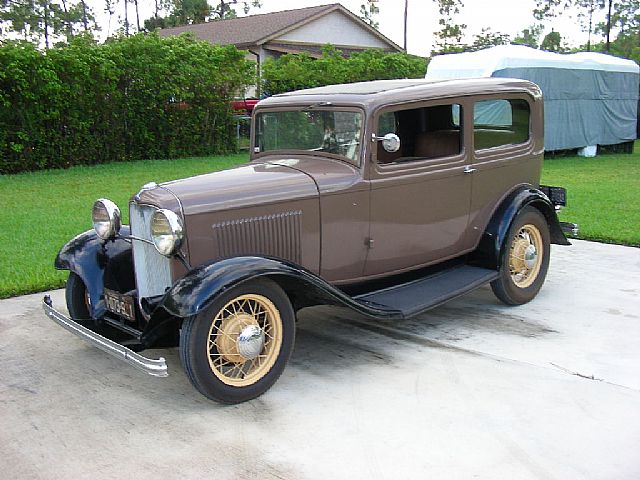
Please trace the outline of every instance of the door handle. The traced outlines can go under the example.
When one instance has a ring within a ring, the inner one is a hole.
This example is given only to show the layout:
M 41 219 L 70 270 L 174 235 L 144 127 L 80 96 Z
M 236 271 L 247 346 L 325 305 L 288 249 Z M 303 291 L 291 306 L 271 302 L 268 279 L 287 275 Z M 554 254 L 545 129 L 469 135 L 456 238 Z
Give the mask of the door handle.
M 472 167 L 468 165 L 466 165 L 463 171 L 465 173 L 469 174 L 477 171 L 477 169 Z

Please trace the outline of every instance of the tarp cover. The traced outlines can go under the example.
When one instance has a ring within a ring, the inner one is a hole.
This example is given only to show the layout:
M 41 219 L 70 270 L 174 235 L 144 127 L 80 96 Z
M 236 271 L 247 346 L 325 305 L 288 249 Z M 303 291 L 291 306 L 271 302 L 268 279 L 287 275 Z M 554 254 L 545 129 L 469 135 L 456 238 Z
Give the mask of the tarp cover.
M 579 148 L 590 145 L 610 145 L 633 140 L 637 137 L 638 103 L 640 84 L 640 68 L 635 62 L 597 53 L 581 53 L 566 55 L 544 52 L 523 46 L 508 45 L 494 47 L 482 51 L 435 56 L 429 64 L 426 79 L 444 79 L 486 77 L 500 77 L 526 79 L 539 85 L 543 91 L 545 102 L 545 150 L 553 150 Z

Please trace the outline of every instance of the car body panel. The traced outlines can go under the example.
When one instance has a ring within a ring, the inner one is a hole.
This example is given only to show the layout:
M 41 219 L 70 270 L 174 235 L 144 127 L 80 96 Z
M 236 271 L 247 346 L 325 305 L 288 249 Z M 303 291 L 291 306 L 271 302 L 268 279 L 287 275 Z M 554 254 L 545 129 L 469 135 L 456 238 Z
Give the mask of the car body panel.
M 77 274 L 87 287 L 89 298 L 89 307 L 92 318 L 100 318 L 106 311 L 103 292 L 105 287 L 122 292 L 132 291 L 135 287 L 135 283 L 130 243 L 121 238 L 106 242 L 99 237 L 94 230 L 89 230 L 78 235 L 65 244 L 58 253 L 54 262 L 54 268 L 68 270 Z M 121 235 L 129 235 L 130 231 L 128 225 L 123 225 L 121 229 Z

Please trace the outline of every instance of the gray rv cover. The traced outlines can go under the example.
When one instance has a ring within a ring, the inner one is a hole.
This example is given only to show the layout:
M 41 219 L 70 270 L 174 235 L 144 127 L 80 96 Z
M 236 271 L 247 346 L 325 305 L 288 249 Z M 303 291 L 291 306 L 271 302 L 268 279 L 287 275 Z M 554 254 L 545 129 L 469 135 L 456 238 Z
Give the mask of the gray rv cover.
M 635 62 L 597 53 L 580 53 L 568 55 L 549 53 L 523 46 L 499 46 L 476 52 L 435 56 L 431 61 L 426 75 L 428 79 L 443 79 L 485 77 L 503 77 L 525 79 L 540 85 L 545 101 L 545 151 L 577 148 L 592 145 L 609 145 L 635 140 L 637 133 L 640 69 Z

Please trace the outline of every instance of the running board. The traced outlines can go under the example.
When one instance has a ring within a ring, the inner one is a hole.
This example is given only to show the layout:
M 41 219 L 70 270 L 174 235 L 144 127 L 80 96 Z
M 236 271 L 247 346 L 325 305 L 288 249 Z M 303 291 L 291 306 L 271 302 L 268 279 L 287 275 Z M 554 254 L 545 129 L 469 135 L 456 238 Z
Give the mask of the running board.
M 499 271 L 466 265 L 461 265 L 421 279 L 357 296 L 353 299 L 368 305 L 387 310 L 395 310 L 401 312 L 404 318 L 413 316 L 440 305 L 450 300 L 473 290 L 498 278 Z

